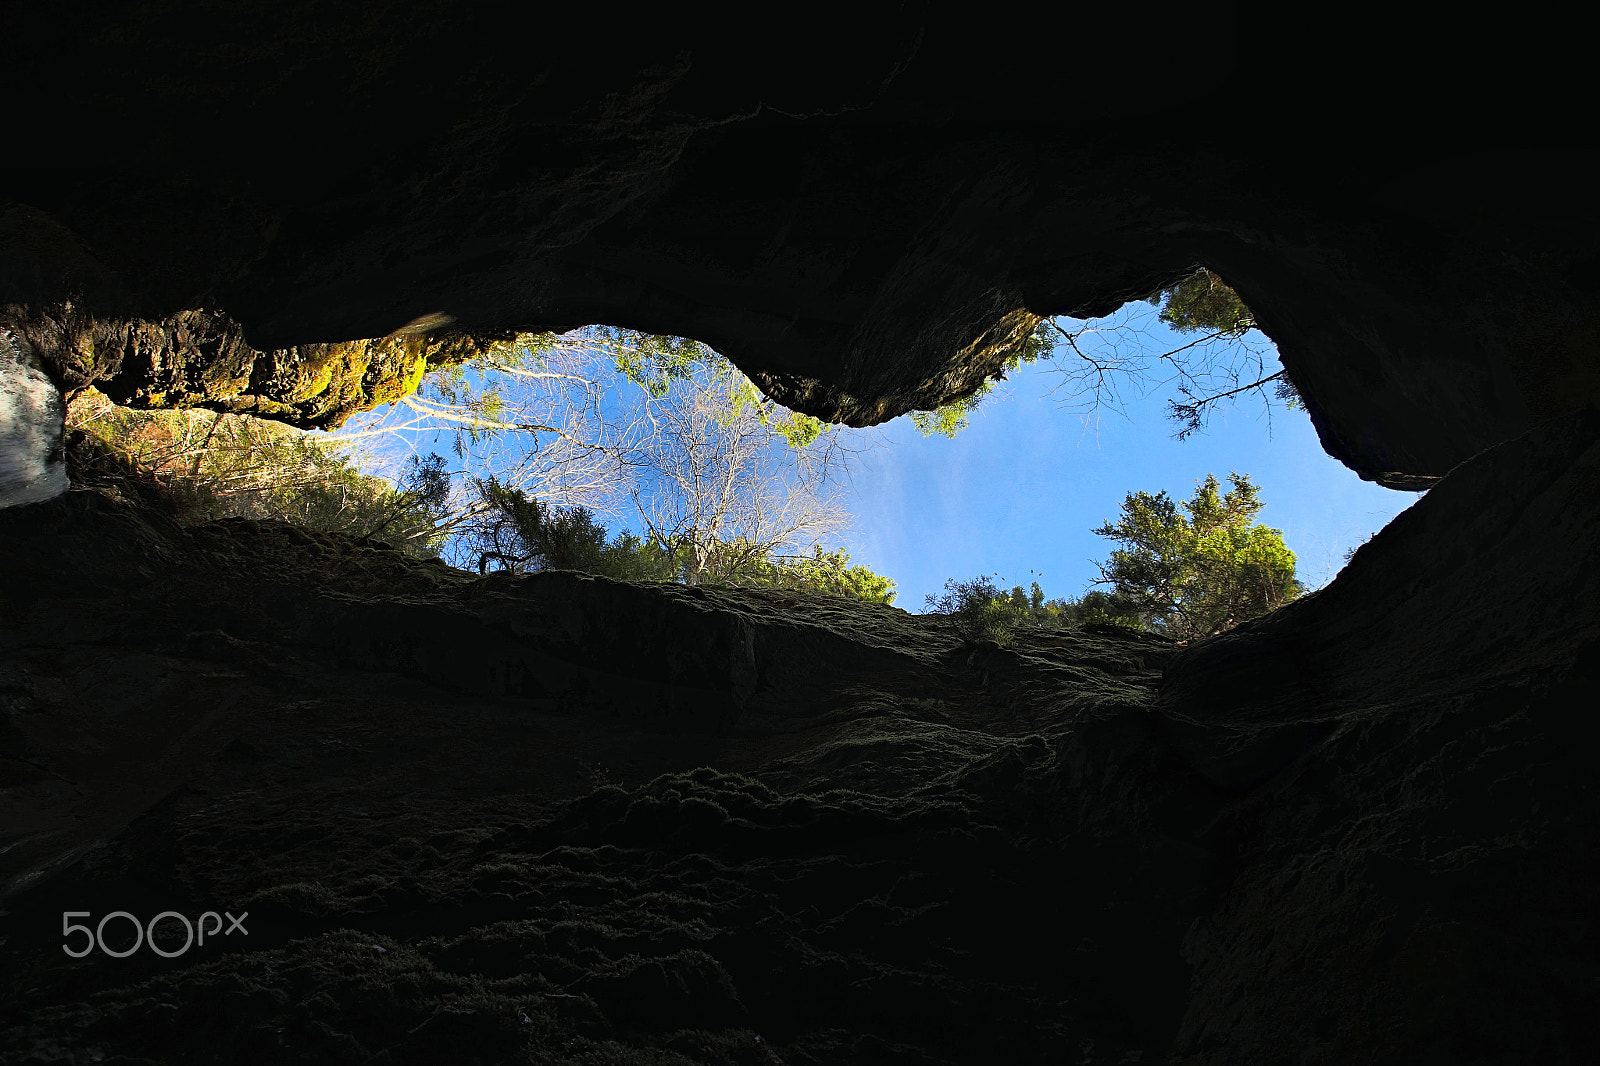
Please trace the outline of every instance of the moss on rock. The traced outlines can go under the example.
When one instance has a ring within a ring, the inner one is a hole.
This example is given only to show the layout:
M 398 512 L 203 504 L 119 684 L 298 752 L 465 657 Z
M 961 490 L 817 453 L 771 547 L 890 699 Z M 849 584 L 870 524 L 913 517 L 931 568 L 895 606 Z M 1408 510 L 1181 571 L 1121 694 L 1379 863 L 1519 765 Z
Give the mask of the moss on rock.
M 120 406 L 142 409 L 199 407 L 272 419 L 302 428 L 335 429 L 354 414 L 392 403 L 414 392 L 428 370 L 462 363 L 483 352 L 499 338 L 455 333 L 403 333 L 381 338 L 305 344 L 265 352 L 249 345 L 240 326 L 223 313 L 187 310 L 158 321 L 96 318 L 68 301 L 42 311 L 15 305 L 0 310 L 0 325 L 12 329 L 31 344 L 52 377 L 67 391 L 94 385 Z

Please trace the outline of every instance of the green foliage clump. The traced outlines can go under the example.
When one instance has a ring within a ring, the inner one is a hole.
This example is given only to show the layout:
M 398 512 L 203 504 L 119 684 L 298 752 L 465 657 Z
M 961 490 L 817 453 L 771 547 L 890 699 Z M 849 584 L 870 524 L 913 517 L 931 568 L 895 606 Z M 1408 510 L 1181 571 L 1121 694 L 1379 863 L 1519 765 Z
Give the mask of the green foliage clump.
M 180 522 L 193 524 L 231 517 L 280 520 L 306 528 L 385 542 L 414 557 L 435 559 L 447 532 L 441 525 L 448 508 L 449 479 L 440 457 L 412 458 L 399 484 L 359 472 L 346 454 L 329 449 L 319 437 L 276 423 L 244 416 L 195 411 L 136 411 L 112 406 L 74 420 L 103 447 L 119 454 L 159 495 Z
M 932 411 L 915 411 L 910 414 L 911 420 L 924 437 L 936 434 L 952 438 L 969 425 L 969 417 L 996 387 L 998 379 L 989 379 L 976 391 L 970 395 Z M 1041 318 L 1007 356 L 1004 369 L 998 380 L 1003 380 L 1006 373 L 1023 365 L 1049 358 L 1052 354 L 1057 332 L 1050 320 Z
M 895 582 L 863 565 L 850 565 L 848 552 L 841 549 L 827 552 L 817 543 L 809 555 L 778 557 L 759 551 L 745 552 L 746 557 L 732 566 L 714 567 L 707 583 L 730 585 L 737 587 L 765 587 L 842 596 L 867 602 L 892 605 L 896 595 Z M 730 555 L 738 555 L 745 546 L 736 542 L 728 546 Z
M 895 582 L 860 565 L 850 566 L 847 551 L 828 551 L 816 544 L 809 555 L 791 557 L 775 556 L 767 546 L 739 540 L 716 543 L 700 568 L 693 566 L 694 545 L 687 541 L 638 536 L 627 531 L 613 537 L 586 507 L 551 505 L 527 495 L 523 490 L 502 485 L 493 478 L 476 483 L 481 509 L 467 530 L 480 574 L 493 566 L 511 571 L 572 570 L 628 581 L 688 581 L 693 573 L 698 583 L 736 587 L 775 588 L 843 596 L 868 602 L 892 604 Z
M 529 496 L 522 490 L 504 485 L 492 477 L 474 482 L 480 506 L 466 532 L 480 573 L 486 572 L 490 566 L 511 571 L 571 570 L 634 581 L 672 580 L 680 564 L 672 547 L 647 541 L 626 533 L 613 539 L 589 509 L 580 506 L 562 507 Z
M 980 575 L 971 581 L 947 580 L 943 596 L 927 595 L 925 605 L 929 611 L 954 617 L 962 634 L 971 643 L 990 643 L 1003 647 L 1013 644 L 1017 631 L 1029 629 L 1070 629 L 1092 624 L 1107 624 L 1142 630 L 1146 627 L 1125 597 L 1092 590 L 1079 600 L 1047 599 L 1037 581 L 1026 591 L 1019 585 L 1006 592 L 997 587 L 990 576 Z
M 1226 335 L 1239 336 L 1256 327 L 1254 316 L 1235 291 L 1210 271 L 1202 268 L 1169 289 L 1161 290 L 1147 298 L 1147 302 L 1161 308 L 1159 319 L 1179 333 L 1211 331 Z
M 970 581 L 947 580 L 943 597 L 926 596 L 925 606 L 932 612 L 951 616 L 955 619 L 962 635 L 971 643 L 989 642 L 1002 647 L 1012 644 L 1017 627 L 1027 616 L 1020 611 L 1009 597 L 1002 595 L 990 576 L 980 575 Z
M 1077 601 L 1068 601 L 1062 612 L 1062 624 L 1077 627 L 1089 625 L 1110 625 L 1140 631 L 1148 631 L 1152 628 L 1144 621 L 1136 603 L 1126 596 L 1114 591 L 1089 590 Z
M 1223 493 L 1216 478 L 1209 474 L 1181 509 L 1164 493 L 1133 492 L 1126 496 L 1119 521 L 1104 524 L 1093 532 L 1125 544 L 1101 568 L 1102 579 L 1132 612 L 1159 631 L 1186 641 L 1216 635 L 1244 621 L 1275 609 L 1306 591 L 1295 575 L 1295 556 L 1284 543 L 1281 531 L 1253 523 L 1263 506 L 1258 489 L 1245 474 L 1232 473 L 1228 492 Z
M 968 397 L 932 411 L 914 411 L 908 416 L 924 438 L 937 434 L 951 439 L 970 424 L 969 417 L 994 388 L 994 382 L 989 381 Z

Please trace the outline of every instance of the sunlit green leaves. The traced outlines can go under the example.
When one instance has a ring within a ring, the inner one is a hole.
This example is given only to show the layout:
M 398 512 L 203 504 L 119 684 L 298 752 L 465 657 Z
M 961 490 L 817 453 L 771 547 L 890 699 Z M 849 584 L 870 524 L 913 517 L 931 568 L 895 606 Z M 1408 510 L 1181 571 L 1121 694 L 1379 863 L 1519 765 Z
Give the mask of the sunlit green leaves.
M 859 564 L 851 566 L 849 553 L 843 550 L 825 551 L 820 544 L 814 544 L 809 555 L 785 556 L 756 553 L 725 574 L 714 576 L 711 582 L 746 587 L 767 587 L 839 595 L 867 602 L 892 604 L 896 595 L 894 581 Z
M 719 356 L 713 350 L 697 341 L 680 337 L 647 334 L 636 331 L 603 325 L 589 327 L 587 331 L 593 341 L 608 348 L 613 355 L 617 371 L 633 383 L 658 398 L 666 395 L 674 383 L 689 381 L 697 368 L 706 365 Z
M 996 387 L 996 382 L 991 380 L 986 382 L 973 394 L 933 411 L 916 411 L 909 413 L 912 422 L 924 437 L 936 434 L 952 439 L 969 425 L 969 417 Z
M 969 425 L 969 417 L 996 387 L 997 379 L 988 379 L 971 395 L 931 411 L 916 411 L 909 413 L 912 421 L 924 438 L 936 434 L 952 439 Z M 1004 373 L 1052 356 L 1058 333 L 1047 319 L 1041 319 L 1006 358 Z
M 1126 496 L 1119 521 L 1106 523 L 1093 531 L 1123 544 L 1101 568 L 1102 582 L 1150 624 L 1183 640 L 1214 635 L 1279 606 L 1301 594 L 1305 587 L 1295 577 L 1296 558 L 1283 542 L 1281 531 L 1253 523 L 1263 506 L 1258 489 L 1245 474 L 1232 473 L 1226 494 L 1213 474 L 1208 475 L 1181 509 L 1164 493 L 1133 492 Z
M 1173 287 L 1153 295 L 1150 302 L 1162 307 L 1159 319 L 1181 334 L 1207 330 L 1233 336 L 1241 336 L 1256 326 L 1254 316 L 1235 291 L 1214 274 L 1202 268 Z

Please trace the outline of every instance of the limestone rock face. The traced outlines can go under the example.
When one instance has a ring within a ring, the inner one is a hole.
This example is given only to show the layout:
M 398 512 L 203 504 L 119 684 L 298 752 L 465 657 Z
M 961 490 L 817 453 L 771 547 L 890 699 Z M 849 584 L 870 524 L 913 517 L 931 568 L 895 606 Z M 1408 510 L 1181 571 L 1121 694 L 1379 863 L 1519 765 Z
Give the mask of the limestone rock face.
M 959 77 L 981 56 L 1018 56 L 1016 26 L 947 22 L 795 26 L 757 46 L 696 27 L 595 24 L 568 37 L 604 47 L 531 47 L 487 13 L 413 0 L 368 15 L 326 3 L 293 17 L 270 5 L 54 4 L 12 14 L 11 39 L 40 42 L 10 57 L 17 83 L 51 87 L 53 108 L 20 109 L 12 139 L 31 148 L 0 210 L 0 301 L 28 320 L 72 303 L 96 320 L 160 324 L 204 307 L 228 315 L 261 353 L 383 337 L 428 316 L 448 316 L 462 332 L 565 328 L 596 321 L 696 337 L 720 347 L 781 403 L 859 426 L 963 396 L 1000 368 L 1005 342 L 1038 314 L 1105 312 L 1205 264 L 1238 289 L 1277 344 L 1329 452 L 1369 479 L 1416 488 L 1539 420 L 1600 401 L 1593 286 L 1600 276 L 1589 164 L 1546 149 L 1464 157 L 1483 129 L 1512 125 L 1527 144 L 1559 145 L 1583 95 L 1491 84 L 1469 50 L 1429 45 L 1363 65 L 1406 70 L 1406 83 L 1450 86 L 1451 105 L 1419 121 L 1382 77 L 1350 80 L 1358 55 L 1321 32 L 1296 41 L 1292 61 L 1263 52 L 1236 66 L 1237 30 L 1214 10 L 1162 14 L 1131 78 L 1120 48 L 1087 46 L 1130 32 L 1113 11 L 1074 10 L 1069 76 L 1046 56 L 1004 62 L 1005 76 Z M 191 368 L 181 390 L 151 361 L 129 362 L 120 392 L 155 402 L 227 404 L 226 391 L 266 397 L 224 344 Z M 76 371 L 66 349 L 42 353 L 64 386 Z
M 302 428 L 335 429 L 353 414 L 387 404 L 414 392 L 426 371 L 464 361 L 481 352 L 489 340 L 460 333 L 433 335 L 425 329 L 405 329 L 384 338 L 304 345 L 269 351 L 257 351 L 246 342 L 239 325 L 222 313 L 184 310 L 159 321 L 99 318 L 68 301 L 41 311 L 12 307 L 0 313 L 0 326 L 32 351 L 48 353 L 52 376 L 69 390 L 93 385 L 120 406 L 141 409 L 200 407 L 282 421 Z
M 0 327 L 0 507 L 16 506 L 48 499 L 66 490 L 68 481 L 64 458 L 63 427 L 65 405 L 55 384 L 44 371 L 26 341 L 20 341 L 11 332 Z
M 339 1060 L 393 1048 L 419 1064 L 462 1045 L 512 1061 L 675 1062 L 875 1062 L 887 1054 L 975 1062 L 1060 1060 L 1093 1040 L 1107 1055 L 1158 1055 L 1177 1025 L 1185 977 L 1177 941 L 1212 893 L 1218 858 L 1165 824 L 1192 804 L 1193 775 L 1165 755 L 1146 712 L 1170 643 L 1124 632 L 1022 636 L 1008 649 L 965 647 L 947 620 L 826 597 L 623 584 L 567 573 L 479 578 L 347 540 L 237 519 L 182 531 L 141 501 L 85 490 L 0 515 L 0 558 L 31 561 L 5 572 L 0 629 L 5 850 L 0 855 L 1 1056 L 126 1055 L 169 1061 L 220 1054 L 249 1060 L 269 1030 L 310 1058 Z M 160 950 L 59 965 L 61 911 L 248 915 L 247 934 L 183 950 L 183 925 L 170 918 Z

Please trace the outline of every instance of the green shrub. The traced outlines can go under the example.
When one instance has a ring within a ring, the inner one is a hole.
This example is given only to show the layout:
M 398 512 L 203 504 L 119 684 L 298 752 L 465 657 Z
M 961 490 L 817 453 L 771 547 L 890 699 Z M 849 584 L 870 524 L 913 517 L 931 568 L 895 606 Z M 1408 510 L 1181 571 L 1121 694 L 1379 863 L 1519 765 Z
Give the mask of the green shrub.
M 970 581 L 947 580 L 943 597 L 926 596 L 926 606 L 931 612 L 951 616 L 957 621 L 960 632 L 969 643 L 991 643 L 1002 648 L 1013 643 L 1017 632 L 1026 629 L 1068 629 L 1090 624 L 1113 624 L 1137 630 L 1147 629 L 1129 601 L 1113 593 L 1091 591 L 1078 601 L 1047 599 L 1036 581 L 1027 592 L 1019 585 L 1006 592 L 1001 591 L 989 576 L 981 575 Z
M 383 541 L 415 557 L 435 558 L 446 534 L 438 524 L 445 513 L 450 481 L 439 457 L 412 458 L 399 485 L 359 472 L 346 454 L 330 449 L 319 437 L 280 424 L 246 416 L 190 410 L 134 411 L 103 403 L 96 409 L 88 402 L 69 412 L 69 425 L 81 433 L 79 477 L 107 487 L 133 487 L 150 502 L 158 503 L 182 524 L 194 524 L 229 517 L 282 520 L 306 528 Z
M 699 568 L 691 567 L 691 544 L 624 532 L 612 537 L 587 508 L 551 505 L 492 478 L 475 482 L 480 508 L 460 530 L 472 563 L 482 573 L 492 566 L 517 572 L 559 569 L 580 571 L 627 581 L 686 581 L 692 569 L 699 583 L 731 587 L 777 588 L 844 596 L 869 602 L 892 603 L 894 582 L 861 565 L 851 566 L 846 551 L 826 552 L 817 544 L 808 556 L 776 557 L 768 546 L 737 539 L 701 546 L 705 560 Z

